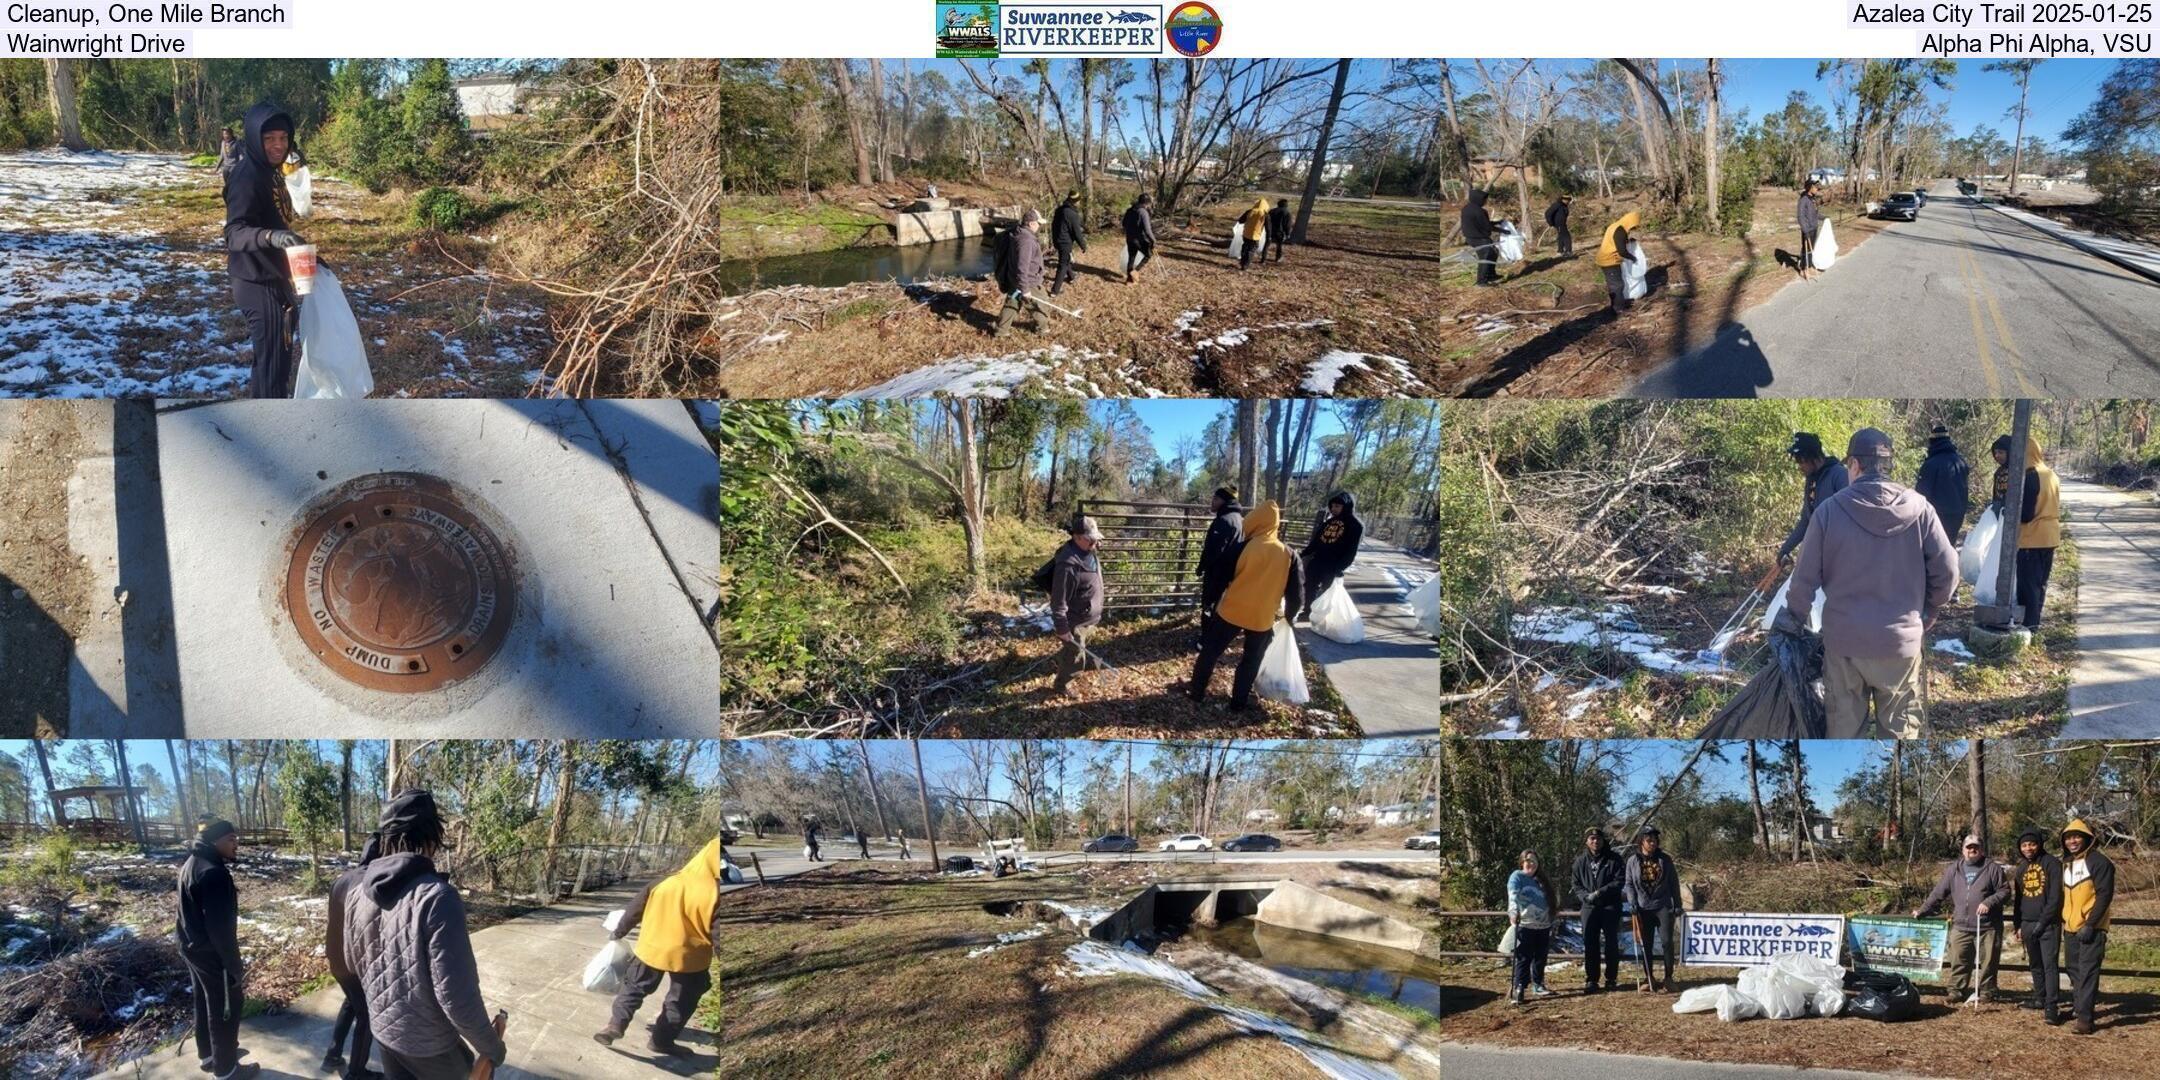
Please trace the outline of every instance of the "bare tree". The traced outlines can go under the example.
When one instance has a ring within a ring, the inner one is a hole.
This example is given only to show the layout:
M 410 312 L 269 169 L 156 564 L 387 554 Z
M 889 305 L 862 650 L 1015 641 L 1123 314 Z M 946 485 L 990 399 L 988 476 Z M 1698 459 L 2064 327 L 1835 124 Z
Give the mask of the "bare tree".
M 1706 201 L 1707 219 L 1713 233 L 1718 231 L 1720 222 L 1719 104 L 1720 96 L 1721 61 L 1715 58 L 1706 59 L 1706 84 L 1703 141 L 1706 182 Z
M 1302 198 L 1288 239 L 1290 243 L 1305 244 L 1310 220 L 1321 191 L 1330 145 L 1339 116 L 1346 89 L 1352 60 L 1339 58 L 1336 67 L 1335 78 L 1321 126 L 1317 134 L 1309 160 Z
M 910 742 L 914 756 L 918 782 L 918 798 L 933 870 L 942 866 L 942 861 L 939 855 L 926 782 L 923 771 L 919 738 L 911 738 Z
M 1240 398 L 1235 403 L 1236 436 L 1238 441 L 1238 485 L 1241 492 L 1256 493 L 1261 490 L 1258 484 L 1259 460 L 1259 430 L 1258 401 Z
M 870 153 L 857 105 L 855 90 L 847 59 L 830 59 L 830 66 L 840 98 L 850 142 L 856 162 L 856 183 L 867 187 L 872 181 Z
M 48 96 L 54 118 L 57 136 L 61 146 L 71 151 L 85 151 L 91 149 L 81 130 L 76 77 L 76 61 L 67 59 L 46 59 L 44 63 L 47 82 Z

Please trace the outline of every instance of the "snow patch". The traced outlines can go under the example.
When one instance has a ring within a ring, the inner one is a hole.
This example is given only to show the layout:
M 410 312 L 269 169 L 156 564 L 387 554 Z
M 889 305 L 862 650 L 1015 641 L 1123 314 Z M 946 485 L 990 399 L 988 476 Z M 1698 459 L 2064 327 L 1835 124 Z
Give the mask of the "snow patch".
M 965 958 L 972 959 L 988 954 L 1008 945 L 1045 936 L 1050 930 L 1045 924 L 1037 924 L 1031 929 L 997 934 L 996 944 L 986 945 L 968 952 Z
M 1720 664 L 1708 663 L 1693 655 L 1684 655 L 1668 646 L 1666 637 L 1642 630 L 1630 605 L 1615 603 L 1595 611 L 1572 607 L 1547 607 L 1512 618 L 1514 636 L 1528 640 L 1606 649 L 1633 656 L 1644 668 L 1664 674 L 1688 675 L 1717 673 L 1724 670 Z
M 1161 397 L 1162 392 L 1143 383 L 1130 360 L 1113 353 L 1057 345 L 998 356 L 978 355 L 953 358 L 911 371 L 872 387 L 844 392 L 847 397 L 872 399 L 939 396 L 1005 398 L 1013 396 L 1024 384 L 1036 383 L 1051 394 L 1093 398 L 1128 396 Z
M 1424 384 L 1413 375 L 1407 363 L 1402 359 L 1386 355 L 1335 350 L 1331 350 L 1312 362 L 1300 387 L 1301 392 L 1318 395 L 1332 395 L 1341 378 L 1351 370 L 1361 371 L 1394 384 L 1390 389 L 1398 393 L 1425 389 Z

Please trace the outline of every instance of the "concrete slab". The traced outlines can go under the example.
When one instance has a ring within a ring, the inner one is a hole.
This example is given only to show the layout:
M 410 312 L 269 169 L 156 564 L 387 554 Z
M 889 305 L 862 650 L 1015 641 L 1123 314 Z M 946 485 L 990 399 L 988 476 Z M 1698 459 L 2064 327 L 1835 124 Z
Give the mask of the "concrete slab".
M 2077 630 L 2079 653 L 2068 692 L 2069 718 L 2058 736 L 2067 739 L 2160 738 L 2160 504 L 2149 494 L 2128 494 L 2096 484 L 2066 480 L 2060 486 L 2066 529 L 2077 544 L 2080 569 Z
M 1295 881 L 1285 880 L 1278 883 L 1259 903 L 1256 921 L 1270 925 L 1346 939 L 1380 947 L 1415 953 L 1423 944 L 1425 932 L 1402 921 L 1337 899 Z
M 644 1029 L 658 1010 L 658 1001 L 649 998 L 624 1039 L 602 1048 L 589 1037 L 607 1024 L 610 997 L 582 990 L 579 984 L 583 965 L 607 938 L 601 922 L 608 911 L 624 907 L 641 885 L 604 889 L 472 934 L 484 998 L 490 1010 L 507 1010 L 509 1058 L 496 1075 L 507 1080 L 642 1080 L 670 1076 L 710 1076 L 717 1070 L 717 1036 L 695 1020 L 678 1041 L 696 1052 L 689 1058 L 669 1059 L 644 1050 Z M 322 1077 L 320 1064 L 343 994 L 335 986 L 299 998 L 288 1013 L 247 1019 L 241 1026 L 241 1043 L 265 1080 Z M 190 1038 L 103 1074 L 104 1080 L 201 1080 Z
M 119 730 L 85 712 L 74 736 L 312 738 L 332 729 L 343 737 L 479 737 L 514 730 L 527 737 L 706 738 L 718 730 L 718 647 L 705 617 L 717 590 L 716 463 L 688 411 L 675 404 L 556 401 L 227 402 L 161 408 L 154 417 L 155 481 L 133 495 L 116 481 L 111 528 L 119 537 L 115 575 L 132 608 L 140 594 L 170 589 L 169 645 L 160 650 L 152 619 L 122 641 L 132 710 Z M 474 675 L 440 690 L 406 694 L 361 687 L 335 674 L 303 646 L 283 594 L 289 547 L 311 504 L 350 480 L 397 471 L 444 479 L 504 545 L 518 570 L 512 622 L 500 652 Z M 134 701 L 140 661 L 169 652 L 178 691 Z M 109 696 L 111 642 L 95 643 L 88 675 Z
M 1366 637 L 1356 646 L 1333 642 L 1304 627 L 1299 630 L 1298 645 L 1324 666 L 1332 683 L 1368 737 L 1438 735 L 1439 644 L 1419 627 L 1407 601 L 1409 592 L 1437 571 L 1433 563 L 1381 542 L 1362 543 L 1358 556 L 1343 582 L 1364 618 Z

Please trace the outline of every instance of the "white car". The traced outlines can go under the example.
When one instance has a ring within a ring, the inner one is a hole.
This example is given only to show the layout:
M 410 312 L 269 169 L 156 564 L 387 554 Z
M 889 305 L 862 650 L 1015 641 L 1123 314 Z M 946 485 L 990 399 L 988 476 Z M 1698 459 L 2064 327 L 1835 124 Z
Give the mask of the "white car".
M 1195 834 L 1184 834 L 1159 844 L 1158 851 L 1163 852 L 1181 851 L 1186 852 L 1210 851 L 1214 849 L 1213 843 L 1207 837 Z
M 1431 850 L 1438 852 L 1440 844 L 1440 833 L 1436 830 L 1413 835 L 1405 839 L 1404 848 L 1412 850 Z

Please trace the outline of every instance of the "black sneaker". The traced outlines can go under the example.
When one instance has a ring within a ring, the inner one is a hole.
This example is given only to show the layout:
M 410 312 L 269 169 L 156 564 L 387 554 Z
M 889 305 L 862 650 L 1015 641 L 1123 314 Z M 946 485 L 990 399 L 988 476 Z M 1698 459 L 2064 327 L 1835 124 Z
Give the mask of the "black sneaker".
M 595 1041 L 604 1046 L 611 1046 L 623 1035 L 621 1031 L 613 1029 L 605 1029 L 592 1035 Z
M 2042 1003 L 2036 1000 L 2030 999 L 2020 1000 L 2017 1007 L 2018 1009 L 2040 1011 L 2043 1007 Z
M 671 1057 L 687 1057 L 692 1055 L 693 1051 L 671 1040 L 663 1041 L 656 1038 L 648 1042 L 648 1050 Z
M 230 1073 L 218 1078 L 218 1080 L 250 1080 L 260 1074 L 261 1066 L 256 1063 L 249 1062 L 240 1064 Z
M 1597 984 L 1587 984 L 1583 992 L 1586 995 L 1595 995 L 1602 993 L 1602 988 Z
M 335 1048 L 327 1052 L 321 1063 L 321 1067 L 325 1072 L 334 1073 L 341 1073 L 347 1068 L 347 1062 L 344 1056 Z

